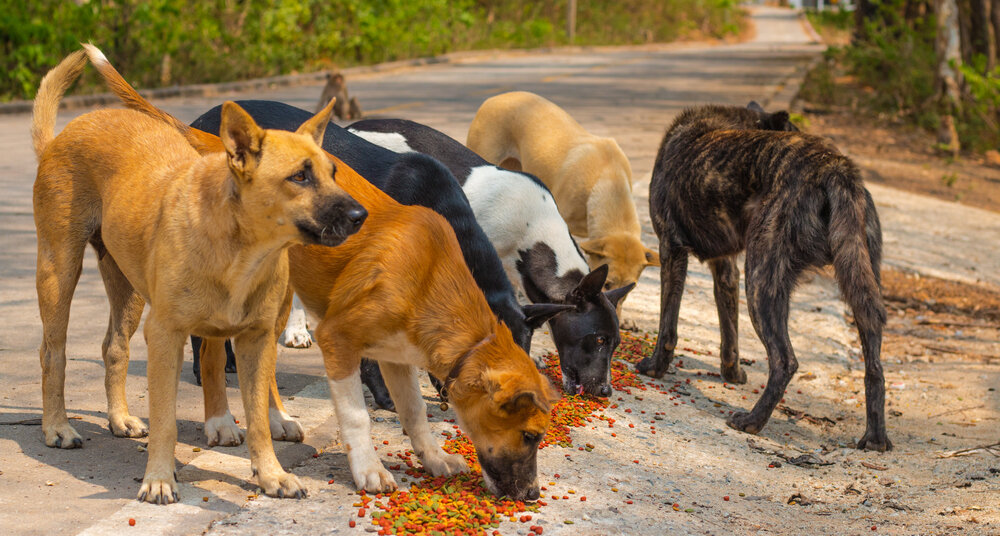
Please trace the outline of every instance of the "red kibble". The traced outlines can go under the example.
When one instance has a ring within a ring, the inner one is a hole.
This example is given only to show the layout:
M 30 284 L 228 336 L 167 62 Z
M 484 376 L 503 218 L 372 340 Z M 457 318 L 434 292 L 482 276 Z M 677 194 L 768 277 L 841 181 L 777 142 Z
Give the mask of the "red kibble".
M 877 530 L 877 526 L 872 526 L 871 529 L 872 531 L 876 531 Z
M 560 478 L 560 474 L 554 474 L 554 476 L 553 474 L 554 478 Z
M 350 520 L 349 523 L 349 527 L 353 528 L 356 527 L 356 523 L 354 520 Z
M 134 518 L 130 518 L 128 521 L 129 526 L 134 526 L 136 525 L 136 521 Z
M 384 440 L 383 443 L 383 445 L 389 445 L 389 441 L 388 440 Z
M 630 505 L 634 503 L 633 502 L 632 500 L 626 500 L 625 502 Z
M 723 499 L 725 501 L 729 501 L 730 499 L 730 497 L 728 496 L 724 496 Z
M 318 458 L 319 456 L 319 454 L 317 453 L 313 453 L 312 456 L 314 458 Z
M 366 513 L 366 509 L 363 507 L 361 508 L 359 508 L 357 516 L 362 518 L 365 517 Z
M 328 479 L 328 484 L 334 484 L 334 479 L 330 479 L 329 481 Z
M 234 418 L 235 424 L 240 424 L 240 421 L 235 419 Z
M 581 496 L 580 499 L 581 502 L 586 502 L 587 499 L 586 496 Z

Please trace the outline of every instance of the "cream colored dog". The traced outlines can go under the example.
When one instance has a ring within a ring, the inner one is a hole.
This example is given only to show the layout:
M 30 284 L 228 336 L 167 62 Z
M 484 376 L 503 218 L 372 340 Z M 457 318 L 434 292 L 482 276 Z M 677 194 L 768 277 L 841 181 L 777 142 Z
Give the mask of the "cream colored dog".
M 645 266 L 659 266 L 658 254 L 644 246 L 640 240 L 641 230 L 632 193 L 632 174 L 628 159 L 614 140 L 590 134 L 566 112 L 550 101 L 530 92 L 510 92 L 491 97 L 481 105 L 470 127 L 467 146 L 487 160 L 509 169 L 520 170 L 536 175 L 552 192 L 560 213 L 574 235 L 588 238 L 579 245 L 588 255 L 591 269 L 607 263 L 609 269 L 606 288 L 617 288 L 636 282 Z

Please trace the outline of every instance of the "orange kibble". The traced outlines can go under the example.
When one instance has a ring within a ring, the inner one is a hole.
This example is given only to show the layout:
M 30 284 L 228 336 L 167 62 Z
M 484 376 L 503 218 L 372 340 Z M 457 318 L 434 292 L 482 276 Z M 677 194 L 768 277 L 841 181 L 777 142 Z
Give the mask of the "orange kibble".
M 136 521 L 134 518 L 130 518 L 128 521 L 129 526 L 134 526 L 136 525 Z

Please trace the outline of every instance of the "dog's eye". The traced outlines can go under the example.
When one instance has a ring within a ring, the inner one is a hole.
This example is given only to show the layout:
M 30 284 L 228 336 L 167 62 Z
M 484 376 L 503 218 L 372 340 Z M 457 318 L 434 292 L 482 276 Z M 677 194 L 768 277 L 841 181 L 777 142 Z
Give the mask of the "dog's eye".
M 525 443 L 530 444 L 536 444 L 542 439 L 540 434 L 533 433 L 526 431 L 522 433 Z
M 604 346 L 607 342 L 607 338 L 603 336 L 598 336 L 595 341 L 598 346 Z
M 291 176 L 286 180 L 296 183 L 303 184 L 309 182 L 309 178 L 303 170 Z

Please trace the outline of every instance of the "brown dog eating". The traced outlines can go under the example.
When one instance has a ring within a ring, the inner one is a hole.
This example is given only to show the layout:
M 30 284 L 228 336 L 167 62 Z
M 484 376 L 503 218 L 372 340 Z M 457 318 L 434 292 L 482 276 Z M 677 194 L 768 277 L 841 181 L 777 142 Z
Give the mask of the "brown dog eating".
M 211 340 L 235 337 L 253 473 L 264 492 L 273 496 L 302 496 L 306 491 L 298 479 L 281 468 L 271 445 L 267 405 L 268 381 L 274 375 L 276 318 L 285 293 L 288 268 L 286 246 L 297 243 L 337 245 L 360 228 L 367 212 L 334 182 L 335 169 L 319 146 L 330 114 L 329 106 L 294 133 L 259 129 L 248 114 L 231 102 L 224 107 L 222 137 L 224 152 L 202 157 L 180 133 L 161 121 L 131 110 L 98 110 L 73 119 L 57 137 L 53 135 L 59 100 L 87 63 L 82 50 L 69 55 L 43 79 L 34 106 L 32 137 L 39 164 L 34 189 L 34 213 L 38 237 L 37 289 L 44 332 L 40 353 L 43 371 L 43 430 L 47 446 L 66 448 L 82 447 L 82 440 L 67 420 L 64 393 L 66 335 L 70 306 L 88 242 L 96 249 L 111 308 L 110 323 L 103 347 L 110 423 L 115 435 L 135 437 L 147 434 L 140 420 L 129 415 L 124 393 L 129 340 L 137 329 L 145 303 L 151 306 L 143 328 L 147 344 L 150 421 L 147 469 L 138 498 L 160 504 L 178 501 L 173 457 L 177 434 L 175 411 L 178 379 L 186 336 L 192 332 Z M 89 45 L 86 50 L 95 64 L 108 62 L 100 51 Z

